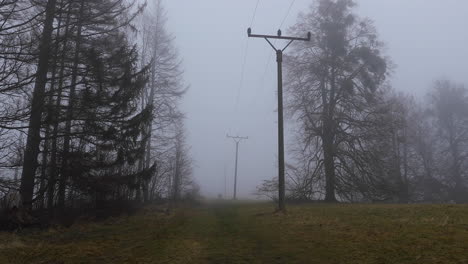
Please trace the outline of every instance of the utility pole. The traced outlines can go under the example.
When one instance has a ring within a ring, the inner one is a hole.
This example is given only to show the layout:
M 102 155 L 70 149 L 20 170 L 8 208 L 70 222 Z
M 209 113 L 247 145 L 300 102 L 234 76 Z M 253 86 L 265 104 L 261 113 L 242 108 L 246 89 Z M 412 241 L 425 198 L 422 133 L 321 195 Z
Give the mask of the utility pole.
M 226 163 L 224 166 L 224 199 L 228 198 L 227 197 L 227 182 Z
M 233 196 L 233 200 L 236 200 L 237 198 L 237 181 L 238 163 L 238 158 L 239 144 L 242 140 L 246 140 L 249 138 L 247 137 L 242 137 L 236 136 L 236 137 L 228 135 L 227 136 L 228 138 L 232 138 L 235 142 L 236 144 L 236 149 L 235 168 L 235 172 L 234 187 Z
M 279 189 L 278 210 L 284 212 L 285 210 L 285 175 L 284 152 L 284 134 L 283 111 L 283 99 L 282 76 L 282 69 L 283 53 L 289 46 L 294 40 L 301 41 L 311 41 L 311 34 L 309 31 L 306 38 L 294 37 L 290 37 L 282 36 L 281 30 L 278 30 L 277 35 L 264 35 L 252 34 L 251 28 L 247 29 L 248 37 L 257 38 L 262 38 L 266 40 L 269 44 L 276 52 L 277 63 L 278 69 L 278 164 L 279 164 L 278 168 L 279 172 L 278 179 L 279 183 L 278 184 Z M 282 49 L 278 49 L 271 43 L 270 39 L 274 39 L 289 40 L 288 44 Z

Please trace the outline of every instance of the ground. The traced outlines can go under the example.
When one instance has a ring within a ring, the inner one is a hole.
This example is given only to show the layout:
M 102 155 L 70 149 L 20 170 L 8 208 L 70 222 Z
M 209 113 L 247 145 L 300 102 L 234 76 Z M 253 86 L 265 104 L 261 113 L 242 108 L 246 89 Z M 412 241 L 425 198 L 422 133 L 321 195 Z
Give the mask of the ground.
M 107 220 L 103 222 L 77 224 L 67 229 L 51 229 L 47 231 L 24 230 L 16 233 L 0 233 L 0 263 L 143 263 L 322 263 L 468 263 L 468 205 L 328 205 L 324 204 L 306 205 L 289 205 L 287 215 L 274 214 L 274 205 L 265 203 L 222 203 L 216 202 L 193 208 L 179 209 L 170 214 L 159 213 L 150 207 L 136 215 Z

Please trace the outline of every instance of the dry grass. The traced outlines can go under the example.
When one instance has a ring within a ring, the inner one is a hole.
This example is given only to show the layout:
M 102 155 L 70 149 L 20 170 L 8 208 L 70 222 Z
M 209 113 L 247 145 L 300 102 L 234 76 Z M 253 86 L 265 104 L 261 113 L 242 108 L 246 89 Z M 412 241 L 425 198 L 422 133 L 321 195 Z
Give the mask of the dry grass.
M 25 231 L 19 234 L 0 233 L 0 263 L 464 263 L 468 263 L 468 206 L 442 205 L 303 205 L 289 206 L 287 215 L 273 214 L 273 204 L 214 204 L 200 208 L 184 209 L 170 215 L 148 210 L 136 216 L 113 219 L 100 223 L 83 223 L 67 229 L 43 231 Z

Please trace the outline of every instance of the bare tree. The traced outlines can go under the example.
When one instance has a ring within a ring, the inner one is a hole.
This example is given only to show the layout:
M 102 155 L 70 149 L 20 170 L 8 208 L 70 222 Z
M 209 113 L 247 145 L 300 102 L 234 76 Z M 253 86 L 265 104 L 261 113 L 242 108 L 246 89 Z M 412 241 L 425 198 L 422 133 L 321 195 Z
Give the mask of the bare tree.
M 430 94 L 430 112 L 435 122 L 438 141 L 440 149 L 438 151 L 438 157 L 442 162 L 442 168 L 441 169 L 446 176 L 446 180 L 451 189 L 451 199 L 459 203 L 468 201 L 468 196 L 466 191 L 468 176 L 466 173 L 468 164 L 468 90 L 462 85 L 456 84 L 447 80 L 441 80 L 434 83 L 434 87 Z
M 290 29 L 294 32 L 312 31 L 312 42 L 296 43 L 286 61 L 287 69 L 287 85 L 289 101 L 289 107 L 293 116 L 299 122 L 304 148 L 313 148 L 316 166 L 320 167 L 315 173 L 323 173 L 325 180 L 325 200 L 329 202 L 336 201 L 337 186 L 352 172 L 360 168 L 350 165 L 360 163 L 351 152 L 360 146 L 360 137 L 353 132 L 356 127 L 363 127 L 366 115 L 373 109 L 376 99 L 388 73 L 388 61 L 381 53 L 382 43 L 378 41 L 376 31 L 369 20 L 361 19 L 351 12 L 355 2 L 349 0 L 320 0 L 317 5 L 312 7 L 310 13 L 300 16 L 298 23 Z
M 186 90 L 184 86 L 182 77 L 183 73 L 180 66 L 181 62 L 179 58 L 178 53 L 174 46 L 173 37 L 167 32 L 166 25 L 167 17 L 162 3 L 158 0 L 148 6 L 147 10 L 141 17 L 141 28 L 140 32 L 142 56 L 142 66 L 150 63 L 150 80 L 141 97 L 142 107 L 151 107 L 153 115 L 152 120 L 145 132 L 145 137 L 143 141 L 145 151 L 145 155 L 141 161 L 139 166 L 141 170 L 147 169 L 155 163 L 157 167 L 156 174 L 146 180 L 140 179 L 138 185 L 142 186 L 137 188 L 137 200 L 139 197 L 140 187 L 143 193 L 143 200 L 147 201 L 149 196 L 156 197 L 162 196 L 154 192 L 163 190 L 162 185 L 170 183 L 171 175 L 180 167 L 170 163 L 174 157 L 168 154 L 172 152 L 174 146 L 171 142 L 178 137 L 178 132 L 172 128 L 180 123 L 183 117 L 178 108 L 179 102 Z M 151 192 L 147 191 L 151 188 Z

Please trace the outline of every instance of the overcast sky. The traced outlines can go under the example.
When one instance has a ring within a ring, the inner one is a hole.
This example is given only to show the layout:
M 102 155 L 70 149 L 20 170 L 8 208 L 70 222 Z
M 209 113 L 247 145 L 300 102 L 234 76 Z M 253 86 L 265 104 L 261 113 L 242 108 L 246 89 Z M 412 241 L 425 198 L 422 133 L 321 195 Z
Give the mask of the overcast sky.
M 226 134 L 248 136 L 249 140 L 241 143 L 239 157 L 238 197 L 251 197 L 258 183 L 277 175 L 276 78 L 276 64 L 271 47 L 262 39 L 247 39 L 246 29 L 251 25 L 254 33 L 274 34 L 283 22 L 283 31 L 295 23 L 298 12 L 307 12 L 314 0 L 260 0 L 253 23 L 252 20 L 257 0 L 165 0 L 165 6 L 169 15 L 168 28 L 176 37 L 175 41 L 184 62 L 185 80 L 191 86 L 182 107 L 187 116 L 188 143 L 195 161 L 194 175 L 201 187 L 204 195 L 211 196 L 224 193 L 224 172 L 226 168 L 228 195 L 231 196 L 234 174 L 235 142 L 226 138 Z M 381 40 L 386 43 L 386 53 L 396 65 L 391 82 L 396 89 L 422 97 L 436 78 L 449 78 L 457 82 L 468 83 L 468 0 L 357 0 L 357 13 L 374 21 Z M 286 122 L 286 128 L 291 130 L 292 124 Z M 292 137 L 289 130 L 286 136 Z M 287 141 L 286 148 L 292 143 Z

